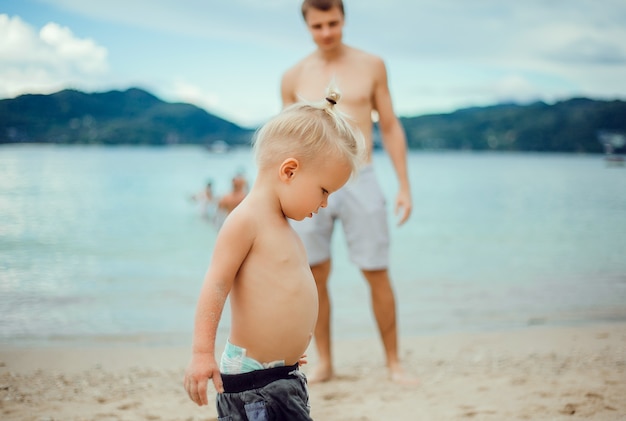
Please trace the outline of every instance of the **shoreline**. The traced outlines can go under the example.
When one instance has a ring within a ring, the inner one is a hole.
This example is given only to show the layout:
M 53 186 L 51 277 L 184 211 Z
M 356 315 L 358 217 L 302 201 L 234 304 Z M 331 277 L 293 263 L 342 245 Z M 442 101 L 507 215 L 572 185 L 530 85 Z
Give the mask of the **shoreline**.
M 507 331 L 446 333 L 400 338 L 401 357 L 407 369 L 421 379 L 418 387 L 399 386 L 388 381 L 379 338 L 335 340 L 336 378 L 330 382 L 310 386 L 312 417 L 317 420 L 431 419 L 436 420 L 551 420 L 592 419 L 596 421 L 626 420 L 626 322 L 574 326 L 535 326 Z M 110 346 L 103 342 L 84 346 L 72 344 L 52 347 L 25 347 L 0 344 L 0 418 L 7 421 L 16 420 L 215 420 L 214 391 L 209 385 L 209 405 L 200 409 L 189 400 L 182 387 L 182 376 L 189 357 L 190 348 L 185 346 L 148 346 L 137 343 Z M 316 363 L 316 357 L 312 346 L 309 352 L 310 364 L 303 367 L 305 373 Z M 218 351 L 223 341 L 218 338 Z
M 188 332 L 147 332 L 87 335 L 77 334 L 61 335 L 57 334 L 46 337 L 24 336 L 7 337 L 0 339 L 0 350 L 5 349 L 37 349 L 109 347 L 114 348 L 171 348 L 191 346 L 193 332 L 189 330 Z M 461 329 L 452 330 L 447 328 L 437 329 L 423 329 L 416 333 L 400 331 L 400 342 L 404 338 L 434 338 L 444 336 L 494 334 L 522 332 L 532 329 L 583 329 L 603 326 L 622 325 L 626 326 L 626 318 L 620 313 L 613 318 L 604 318 L 580 320 L 568 318 L 558 320 L 541 317 L 529 318 L 526 323 L 472 326 L 467 326 Z M 373 322 L 359 333 L 352 335 L 335 331 L 333 341 L 341 337 L 341 341 L 356 342 L 368 340 L 379 334 Z M 228 326 L 223 326 L 218 330 L 216 343 L 224 342 L 228 334 Z

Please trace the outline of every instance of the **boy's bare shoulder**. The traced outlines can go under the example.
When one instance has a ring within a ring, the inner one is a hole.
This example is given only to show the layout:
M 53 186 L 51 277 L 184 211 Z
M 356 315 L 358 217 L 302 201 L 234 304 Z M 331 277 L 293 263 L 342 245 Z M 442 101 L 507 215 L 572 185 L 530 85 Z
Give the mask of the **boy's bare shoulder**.
M 239 235 L 242 233 L 249 234 L 253 233 L 258 222 L 255 214 L 250 208 L 244 200 L 229 213 L 224 222 L 220 230 L 231 234 Z
M 258 232 L 263 230 L 273 223 L 273 221 L 284 221 L 284 215 L 269 211 L 268 206 L 246 197 L 228 216 L 226 222 L 237 226 L 241 230 L 249 232 Z

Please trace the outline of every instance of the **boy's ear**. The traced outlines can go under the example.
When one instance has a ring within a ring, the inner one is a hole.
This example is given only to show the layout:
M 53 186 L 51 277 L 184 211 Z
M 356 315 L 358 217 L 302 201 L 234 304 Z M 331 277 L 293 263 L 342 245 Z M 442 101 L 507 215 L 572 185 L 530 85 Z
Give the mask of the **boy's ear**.
M 295 158 L 290 157 L 284 160 L 281 164 L 279 168 L 279 176 L 282 182 L 290 182 L 295 176 L 300 167 L 299 161 Z

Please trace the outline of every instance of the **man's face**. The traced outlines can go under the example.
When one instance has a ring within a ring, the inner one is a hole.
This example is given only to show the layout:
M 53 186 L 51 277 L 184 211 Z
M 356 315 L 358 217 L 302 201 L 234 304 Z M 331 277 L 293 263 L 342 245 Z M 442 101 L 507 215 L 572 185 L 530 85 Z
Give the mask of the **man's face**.
M 327 11 L 324 11 L 313 8 L 309 9 L 306 15 L 306 23 L 316 45 L 323 50 L 329 50 L 335 48 L 341 44 L 342 40 L 342 31 L 344 23 L 344 17 L 341 11 L 338 7 L 334 7 Z

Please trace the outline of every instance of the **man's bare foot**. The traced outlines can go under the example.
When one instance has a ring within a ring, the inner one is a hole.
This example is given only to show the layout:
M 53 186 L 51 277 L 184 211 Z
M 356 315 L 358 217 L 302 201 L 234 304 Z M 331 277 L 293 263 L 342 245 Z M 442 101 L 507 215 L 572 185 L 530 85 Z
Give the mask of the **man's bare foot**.
M 309 385 L 319 383 L 326 382 L 330 381 L 333 377 L 333 371 L 331 367 L 319 365 L 312 370 L 310 374 L 307 374 L 307 382 Z
M 415 386 L 419 384 L 419 379 L 416 377 L 408 373 L 401 367 L 389 368 L 389 377 L 392 382 L 405 386 Z

